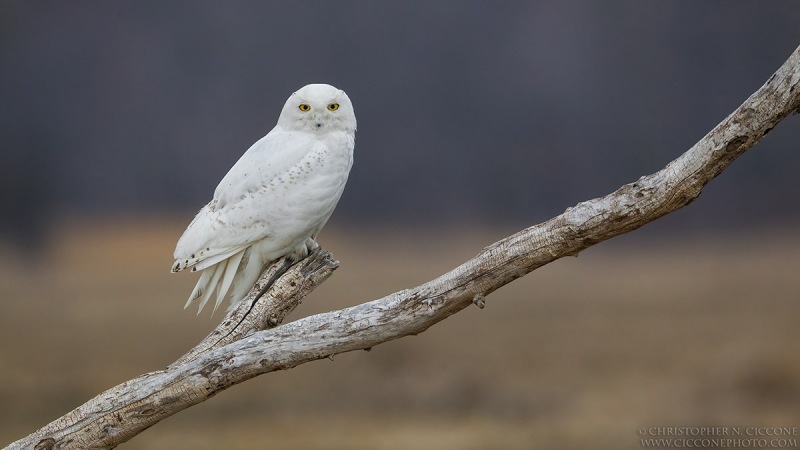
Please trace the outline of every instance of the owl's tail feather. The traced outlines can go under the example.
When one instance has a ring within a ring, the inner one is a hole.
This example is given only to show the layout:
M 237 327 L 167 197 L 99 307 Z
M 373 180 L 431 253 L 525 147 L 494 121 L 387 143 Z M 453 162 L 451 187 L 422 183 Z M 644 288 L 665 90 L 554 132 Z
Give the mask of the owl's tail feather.
M 184 309 L 188 308 L 191 303 L 202 295 L 208 282 L 208 281 L 212 274 L 213 270 L 204 270 L 201 274 L 199 279 L 188 299 L 184 307 Z
M 217 310 L 228 291 L 233 281 L 235 276 L 238 272 L 238 269 L 245 251 L 241 251 L 228 259 L 224 275 L 222 279 L 222 283 L 219 288 L 217 297 L 212 314 Z
M 227 264 L 227 260 L 225 260 L 205 270 L 213 272 L 207 283 L 202 289 L 201 287 L 202 295 L 197 314 L 201 312 L 207 302 L 218 288 L 218 284 L 225 270 Z
M 203 270 L 201 275 L 185 306 L 186 309 L 194 300 L 200 299 L 198 315 L 212 296 L 216 291 L 216 297 L 214 311 L 218 308 L 228 291 L 236 275 L 243 257 L 244 250 L 235 254 L 229 258 Z

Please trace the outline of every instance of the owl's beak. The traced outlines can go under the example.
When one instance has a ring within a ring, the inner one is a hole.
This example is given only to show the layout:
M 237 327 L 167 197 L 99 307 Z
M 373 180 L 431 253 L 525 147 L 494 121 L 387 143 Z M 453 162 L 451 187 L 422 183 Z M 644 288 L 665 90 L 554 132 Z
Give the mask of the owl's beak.
M 320 114 L 315 114 L 313 118 L 313 121 L 315 125 L 317 128 L 321 128 L 323 126 L 324 122 L 323 116 Z

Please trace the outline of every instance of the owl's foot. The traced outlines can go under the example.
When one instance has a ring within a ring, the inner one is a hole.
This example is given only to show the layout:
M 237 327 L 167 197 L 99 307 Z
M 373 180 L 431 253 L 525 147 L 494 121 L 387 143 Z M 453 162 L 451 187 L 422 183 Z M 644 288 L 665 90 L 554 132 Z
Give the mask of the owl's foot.
M 306 250 L 307 248 L 307 252 L 306 256 L 312 253 L 320 247 L 319 245 L 314 239 L 310 237 L 310 238 L 306 239 L 305 244 Z

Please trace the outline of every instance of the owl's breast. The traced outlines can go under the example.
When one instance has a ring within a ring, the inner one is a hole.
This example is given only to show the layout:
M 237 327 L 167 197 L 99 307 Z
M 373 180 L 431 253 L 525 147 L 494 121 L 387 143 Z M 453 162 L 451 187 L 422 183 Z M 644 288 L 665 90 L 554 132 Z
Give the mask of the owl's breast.
M 281 181 L 290 189 L 286 192 L 287 200 L 294 202 L 303 202 L 310 208 L 318 207 L 324 210 L 334 207 L 343 190 L 353 163 L 354 138 L 345 133 L 330 133 L 333 135 L 319 142 L 302 160 L 291 169 Z
M 273 237 L 280 235 L 288 239 L 297 239 L 322 225 L 331 214 L 343 192 L 353 161 L 354 138 L 351 134 L 343 133 L 330 133 L 323 139 L 317 139 L 310 143 L 307 151 L 295 162 L 270 178 L 261 179 L 259 183 L 254 184 L 233 203 L 226 205 L 231 213 L 225 215 L 242 220 L 237 226 L 251 226 L 263 223 Z

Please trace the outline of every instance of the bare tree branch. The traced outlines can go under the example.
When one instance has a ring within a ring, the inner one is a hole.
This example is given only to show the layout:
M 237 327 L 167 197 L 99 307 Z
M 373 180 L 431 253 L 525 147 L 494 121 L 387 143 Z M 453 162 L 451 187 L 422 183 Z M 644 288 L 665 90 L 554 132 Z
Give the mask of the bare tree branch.
M 228 387 L 267 372 L 288 369 L 310 361 L 353 350 L 364 349 L 397 338 L 418 333 L 474 303 L 482 308 L 486 296 L 505 284 L 563 256 L 573 255 L 599 242 L 630 231 L 682 207 L 696 198 L 705 185 L 791 113 L 800 111 L 800 46 L 761 88 L 689 150 L 661 170 L 622 187 L 603 197 L 583 202 L 547 221 L 519 232 L 485 248 L 480 254 L 433 281 L 358 306 L 308 317 L 274 328 L 308 293 L 327 278 L 338 265 L 327 252 L 319 251 L 293 266 L 253 308 L 249 315 L 250 301 L 240 303 L 204 341 L 166 369 L 141 376 L 110 389 L 34 433 L 9 445 L 7 449 L 113 448 L 166 417 L 205 400 Z M 251 294 L 251 299 L 275 268 L 275 264 L 264 273 Z
M 294 265 L 289 272 L 277 280 L 268 293 L 253 303 L 263 287 L 286 261 L 287 257 L 282 258 L 270 265 L 261 276 L 244 301 L 236 305 L 213 331 L 197 345 L 168 367 L 174 368 L 181 365 L 201 354 L 233 342 L 256 331 L 275 327 L 280 324 L 287 315 L 297 307 L 305 296 L 329 277 L 339 265 L 338 261 L 333 260 L 330 254 L 319 248 L 299 264 Z

